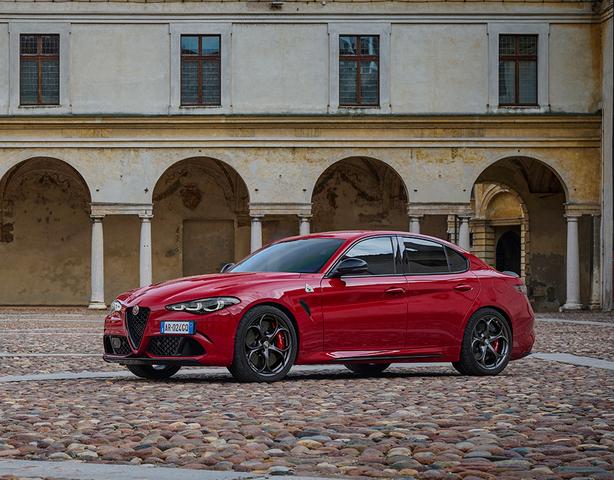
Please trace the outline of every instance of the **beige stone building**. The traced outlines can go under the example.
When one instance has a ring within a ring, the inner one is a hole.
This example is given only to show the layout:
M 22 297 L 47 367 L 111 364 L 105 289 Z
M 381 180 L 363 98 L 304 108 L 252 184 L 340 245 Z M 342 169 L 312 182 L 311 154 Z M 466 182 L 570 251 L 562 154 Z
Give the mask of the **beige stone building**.
M 272 240 L 301 232 L 356 228 L 412 230 L 453 240 L 501 269 L 517 271 L 524 279 L 537 309 L 612 308 L 613 199 L 612 194 L 612 1 L 599 1 L 271 1 L 16 1 L 0 1 L 0 305 L 103 305 L 125 290 L 179 276 L 211 272 Z

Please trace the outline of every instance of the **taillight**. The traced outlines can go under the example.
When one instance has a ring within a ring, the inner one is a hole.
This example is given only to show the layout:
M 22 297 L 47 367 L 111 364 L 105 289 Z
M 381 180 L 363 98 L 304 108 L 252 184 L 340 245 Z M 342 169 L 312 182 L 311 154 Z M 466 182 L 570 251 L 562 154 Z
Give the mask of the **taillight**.
M 519 292 L 525 295 L 526 297 L 527 293 L 527 289 L 525 284 L 523 282 L 522 284 L 518 284 L 514 285 L 514 288 Z

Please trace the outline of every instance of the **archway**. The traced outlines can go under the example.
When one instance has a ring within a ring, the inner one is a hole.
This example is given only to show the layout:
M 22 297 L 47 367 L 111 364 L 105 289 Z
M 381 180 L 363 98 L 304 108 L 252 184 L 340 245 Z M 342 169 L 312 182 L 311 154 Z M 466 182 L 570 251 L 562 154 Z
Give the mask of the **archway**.
M 351 157 L 337 162 L 328 168 L 320 175 L 312 193 L 313 231 L 324 231 L 350 229 L 383 229 L 406 230 L 408 225 L 407 210 L 408 195 L 402 179 L 394 169 L 382 161 L 364 157 Z
M 83 178 L 72 166 L 61 160 L 45 157 L 36 157 L 21 162 L 8 171 L 0 181 L 0 284 L 0 305 L 86 305 L 89 299 L 91 230 L 90 225 L 90 192 Z
M 478 177 L 473 187 L 473 199 L 476 216 L 472 224 L 474 231 L 474 251 L 492 265 L 497 267 L 496 247 L 507 231 L 512 230 L 520 237 L 521 274 L 525 279 L 533 306 L 539 310 L 555 310 L 565 302 L 566 226 L 565 217 L 566 187 L 552 168 L 539 160 L 525 157 L 510 157 L 498 161 L 486 168 Z M 491 230 L 481 230 L 484 221 Z M 510 243 L 502 243 L 500 247 L 512 248 Z
M 223 161 L 205 157 L 184 159 L 170 167 L 158 180 L 153 192 L 154 216 L 152 221 L 153 267 L 154 281 L 182 276 L 217 272 L 224 263 L 236 261 L 249 253 L 250 227 L 248 205 L 249 199 L 247 187 L 238 173 Z

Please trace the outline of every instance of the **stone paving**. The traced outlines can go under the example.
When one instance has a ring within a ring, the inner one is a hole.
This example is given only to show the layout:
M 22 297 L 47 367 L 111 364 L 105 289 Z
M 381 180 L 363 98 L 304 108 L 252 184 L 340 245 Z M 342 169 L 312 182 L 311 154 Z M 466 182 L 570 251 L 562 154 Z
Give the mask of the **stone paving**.
M 450 366 L 395 366 L 379 379 L 359 379 L 341 368 L 297 370 L 285 381 L 268 385 L 235 383 L 223 369 L 183 375 L 165 382 L 151 382 L 130 378 L 86 378 L 65 380 L 0 383 L 0 479 L 2 474 L 2 459 L 47 460 L 162 465 L 195 469 L 330 477 L 443 478 L 457 479 L 568 478 L 614 479 L 614 371 L 573 365 L 529 357 L 513 363 L 497 378 L 461 378 Z M 19 341 L 35 354 L 100 351 L 100 317 L 76 311 L 71 317 L 43 310 L 28 313 L 28 328 L 49 330 L 0 337 L 0 353 L 18 353 Z M 539 321 L 537 351 L 575 354 L 613 360 L 614 321 L 610 315 L 583 314 L 549 317 L 601 322 L 603 326 Z M 119 369 L 94 357 L 0 357 L 0 377 L 14 374 L 71 371 L 111 371 Z M 0 312 L 0 328 L 10 331 L 22 328 L 25 312 Z M 58 340 L 57 330 L 76 333 Z

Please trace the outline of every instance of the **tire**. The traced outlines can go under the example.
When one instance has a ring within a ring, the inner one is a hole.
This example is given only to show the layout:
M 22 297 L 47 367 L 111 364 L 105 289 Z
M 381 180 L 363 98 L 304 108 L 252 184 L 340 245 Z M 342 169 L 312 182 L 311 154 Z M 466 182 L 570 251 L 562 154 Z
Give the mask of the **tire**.
M 161 380 L 169 378 L 179 371 L 181 367 L 174 365 L 159 365 L 155 366 L 147 365 L 126 365 L 129 371 L 141 378 L 152 380 Z
M 507 320 L 499 311 L 489 308 L 479 310 L 473 314 L 468 323 L 463 336 L 459 361 L 453 363 L 454 368 L 462 375 L 481 376 L 495 376 L 505 369 L 510 360 L 512 347 L 512 333 Z
M 244 382 L 273 382 L 283 379 L 293 365 L 298 351 L 298 341 L 296 329 L 288 316 L 281 310 L 272 306 L 257 306 L 246 313 L 239 323 L 235 338 L 233 362 L 229 369 L 230 373 L 238 380 Z
M 355 373 L 362 376 L 376 376 L 380 374 L 390 366 L 390 363 L 352 363 L 344 365 L 346 368 Z

